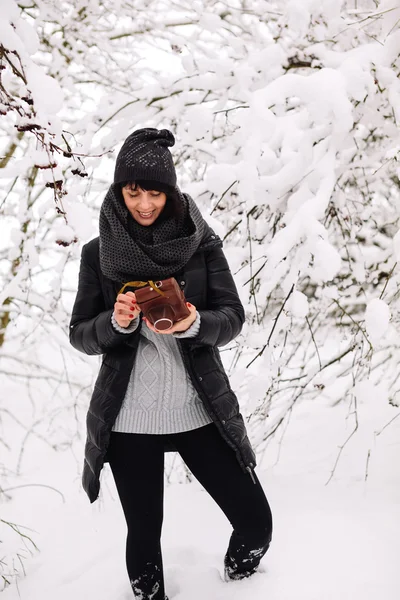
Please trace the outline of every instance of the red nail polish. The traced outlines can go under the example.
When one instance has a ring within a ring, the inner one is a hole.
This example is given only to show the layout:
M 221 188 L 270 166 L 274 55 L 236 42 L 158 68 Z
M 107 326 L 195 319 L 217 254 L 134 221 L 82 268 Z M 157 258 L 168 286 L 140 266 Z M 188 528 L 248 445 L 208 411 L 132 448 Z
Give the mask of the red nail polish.
M 131 314 L 129 316 L 130 318 L 134 318 L 132 317 L 135 315 Z

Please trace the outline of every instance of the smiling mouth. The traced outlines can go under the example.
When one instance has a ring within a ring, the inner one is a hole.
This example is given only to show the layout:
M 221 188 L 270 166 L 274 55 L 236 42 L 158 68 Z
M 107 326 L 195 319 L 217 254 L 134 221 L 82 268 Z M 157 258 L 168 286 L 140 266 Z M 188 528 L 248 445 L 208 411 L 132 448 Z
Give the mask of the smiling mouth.
M 153 214 L 154 211 L 149 212 L 145 213 L 138 211 L 139 215 L 143 218 L 150 218 Z

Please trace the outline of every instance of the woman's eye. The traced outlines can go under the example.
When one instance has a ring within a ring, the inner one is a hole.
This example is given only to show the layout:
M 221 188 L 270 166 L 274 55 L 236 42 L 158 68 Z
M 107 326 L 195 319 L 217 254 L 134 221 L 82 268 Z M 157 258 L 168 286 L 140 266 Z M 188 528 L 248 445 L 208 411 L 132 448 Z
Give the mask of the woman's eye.
M 159 195 L 160 197 L 160 192 L 152 192 L 152 196 L 158 197 Z

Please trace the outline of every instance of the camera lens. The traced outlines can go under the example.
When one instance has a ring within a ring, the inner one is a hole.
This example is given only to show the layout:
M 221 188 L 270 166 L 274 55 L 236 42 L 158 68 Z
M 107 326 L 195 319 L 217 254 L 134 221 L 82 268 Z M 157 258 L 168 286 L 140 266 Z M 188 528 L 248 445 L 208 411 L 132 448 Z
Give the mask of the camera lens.
M 169 329 L 173 326 L 173 322 L 171 319 L 165 318 L 160 318 L 154 322 L 154 327 L 159 331 L 165 331 Z

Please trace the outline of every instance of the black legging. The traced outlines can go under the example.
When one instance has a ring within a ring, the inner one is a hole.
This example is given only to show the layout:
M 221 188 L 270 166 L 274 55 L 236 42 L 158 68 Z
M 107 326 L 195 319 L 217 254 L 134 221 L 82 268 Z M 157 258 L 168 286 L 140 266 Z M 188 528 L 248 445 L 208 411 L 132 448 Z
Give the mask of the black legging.
M 110 464 L 128 527 L 126 554 L 126 562 L 129 577 L 135 596 L 144 600 L 164 600 L 165 596 L 160 540 L 163 517 L 164 459 L 164 443 L 170 439 L 190 470 L 221 508 L 233 526 L 233 531 L 225 559 L 231 573 L 241 575 L 254 572 L 270 543 L 272 532 L 272 517 L 269 505 L 258 478 L 254 473 L 256 485 L 240 466 L 234 452 L 222 438 L 214 423 L 185 433 L 163 435 L 141 434 L 112 432 L 108 453 Z

